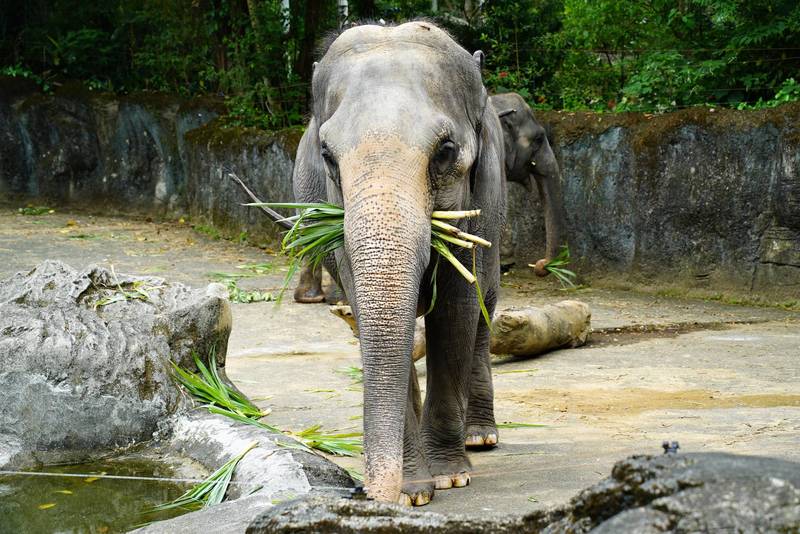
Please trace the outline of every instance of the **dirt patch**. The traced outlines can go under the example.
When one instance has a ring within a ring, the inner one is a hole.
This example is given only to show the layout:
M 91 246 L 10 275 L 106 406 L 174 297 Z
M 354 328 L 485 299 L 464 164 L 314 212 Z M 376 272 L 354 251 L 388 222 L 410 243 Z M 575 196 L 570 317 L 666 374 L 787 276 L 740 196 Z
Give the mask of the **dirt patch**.
M 617 417 L 634 416 L 646 411 L 661 410 L 694 410 L 724 408 L 765 408 L 782 406 L 789 407 L 800 407 L 800 394 L 792 394 L 723 395 L 711 390 L 660 391 L 640 388 L 617 389 L 564 390 L 540 389 L 529 391 L 511 391 L 498 394 L 503 400 L 519 403 L 547 412 L 557 412 L 599 416 L 610 416 Z

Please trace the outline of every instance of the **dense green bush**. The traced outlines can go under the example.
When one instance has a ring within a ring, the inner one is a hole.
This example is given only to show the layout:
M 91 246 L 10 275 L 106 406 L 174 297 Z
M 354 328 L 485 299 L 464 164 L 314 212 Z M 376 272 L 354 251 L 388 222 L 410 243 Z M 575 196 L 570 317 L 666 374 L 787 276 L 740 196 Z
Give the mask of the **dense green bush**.
M 421 16 L 431 17 L 450 31 L 466 48 L 486 51 L 485 79 L 494 92 L 517 91 L 538 107 L 567 109 L 663 111 L 702 104 L 747 108 L 771 106 L 800 98 L 796 77 L 800 69 L 800 3 L 795 0 L 630 0 L 485 0 L 438 0 L 438 10 L 433 13 L 431 0 L 350 0 L 350 19 L 366 17 L 391 23 Z M 226 124 L 275 128 L 301 123 L 308 108 L 309 86 L 315 43 L 339 24 L 335 0 L 291 0 L 285 13 L 280 0 L 108 0 L 100 3 L 77 0 L 32 0 L 21 6 L 11 0 L 0 0 L 0 74 L 31 78 L 48 90 L 68 79 L 79 79 L 92 89 L 122 92 L 149 90 L 185 95 L 212 94 L 225 98 L 229 108 Z

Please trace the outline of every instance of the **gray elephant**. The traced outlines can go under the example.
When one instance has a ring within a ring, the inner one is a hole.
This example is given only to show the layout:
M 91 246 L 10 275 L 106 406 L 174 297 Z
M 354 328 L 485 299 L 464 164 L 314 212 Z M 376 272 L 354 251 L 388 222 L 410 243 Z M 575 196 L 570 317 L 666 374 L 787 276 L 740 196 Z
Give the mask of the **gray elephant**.
M 531 109 L 522 97 L 516 93 L 506 93 L 497 95 L 492 95 L 490 99 L 500 118 L 503 130 L 505 146 L 505 167 L 507 179 L 521 184 L 530 191 L 535 181 L 544 210 L 546 230 L 546 250 L 545 257 L 537 262 L 534 270 L 538 276 L 545 276 L 549 273 L 544 269 L 546 263 L 557 255 L 562 242 L 562 230 L 564 226 L 564 217 L 559 166 L 548 140 L 544 129 L 536 120 Z
M 413 22 L 394 27 L 360 26 L 346 30 L 330 45 L 312 74 L 313 113 L 298 149 L 294 175 L 295 198 L 302 203 L 324 199 L 344 207 L 344 245 L 324 265 L 345 292 L 358 322 L 364 375 L 365 482 L 369 496 L 380 500 L 425 505 L 436 490 L 468 485 L 471 468 L 464 443 L 491 445 L 497 441 L 488 348 L 489 330 L 481 317 L 475 287 L 467 283 L 447 261 L 440 262 L 436 277 L 437 297 L 432 311 L 425 316 L 427 351 L 427 395 L 419 417 L 414 411 L 412 351 L 416 317 L 430 306 L 434 260 L 430 245 L 431 211 L 481 208 L 481 216 L 456 222 L 461 229 L 497 244 L 504 222 L 506 195 L 503 139 L 500 123 L 481 80 L 482 53 L 469 54 L 439 28 L 427 22 Z M 494 312 L 500 275 L 498 247 L 478 250 L 475 267 L 488 311 Z M 466 250 L 453 250 L 462 263 L 472 265 L 472 255 Z
M 549 273 L 543 268 L 547 262 L 558 254 L 561 245 L 565 221 L 562 198 L 560 169 L 543 127 L 536 119 L 531 109 L 522 97 L 516 93 L 505 93 L 491 96 L 490 100 L 500 119 L 503 132 L 505 152 L 504 164 L 507 179 L 521 184 L 530 192 L 535 182 L 544 209 L 546 232 L 546 248 L 545 257 L 536 262 L 535 273 L 539 276 L 545 276 Z M 305 267 L 294 293 L 294 300 L 301 303 L 318 303 L 327 299 L 322 287 L 321 266 L 315 268 Z M 511 230 L 507 226 L 502 237 L 503 244 L 511 250 Z

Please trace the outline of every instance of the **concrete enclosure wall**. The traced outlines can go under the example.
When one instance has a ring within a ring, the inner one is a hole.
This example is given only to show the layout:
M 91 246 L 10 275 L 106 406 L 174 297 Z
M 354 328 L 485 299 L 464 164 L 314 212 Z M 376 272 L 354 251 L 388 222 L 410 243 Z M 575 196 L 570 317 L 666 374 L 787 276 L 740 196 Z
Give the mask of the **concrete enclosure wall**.
M 583 272 L 685 281 L 702 286 L 730 286 L 759 292 L 769 290 L 800 297 L 800 104 L 765 111 L 689 110 L 663 115 L 542 112 L 537 116 L 547 129 L 562 169 L 569 247 Z M 218 101 L 207 99 L 187 101 L 161 96 L 112 97 L 69 88 L 44 96 L 24 82 L 0 79 L 0 201 L 22 203 L 36 200 L 93 207 L 105 213 L 119 211 L 169 216 L 183 214 L 216 227 L 229 235 L 275 236 L 278 229 L 255 210 L 238 205 L 246 199 L 225 175 L 235 171 L 264 199 L 283 202 L 292 198 L 291 173 L 300 130 L 272 134 L 239 128 L 222 128 L 215 119 L 222 109 Z M 509 183 L 509 218 L 515 255 L 519 264 L 541 257 L 544 249 L 544 224 L 537 194 Z

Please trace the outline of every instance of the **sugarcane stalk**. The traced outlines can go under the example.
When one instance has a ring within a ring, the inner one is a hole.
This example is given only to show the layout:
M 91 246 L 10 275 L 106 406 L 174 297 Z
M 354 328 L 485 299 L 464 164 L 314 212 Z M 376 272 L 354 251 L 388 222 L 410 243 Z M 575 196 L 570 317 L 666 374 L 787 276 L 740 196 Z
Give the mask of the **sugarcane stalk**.
M 458 260 L 442 241 L 437 239 L 438 240 L 432 240 L 431 245 L 437 252 L 451 263 L 462 276 L 466 279 L 469 284 L 474 284 L 476 280 L 475 276 Z
M 480 215 L 481 211 L 479 208 L 474 210 L 456 211 L 435 211 L 430 215 L 434 219 L 454 219 L 467 218 L 474 217 Z
M 472 249 L 475 245 L 471 242 L 463 240 L 448 234 L 437 232 L 438 237 L 443 240 L 464 248 L 468 249 Z
M 472 234 L 463 231 L 457 227 L 436 219 L 432 218 L 431 223 L 434 226 L 450 234 L 463 240 L 469 241 L 481 246 L 488 248 L 491 248 L 491 242 Z

